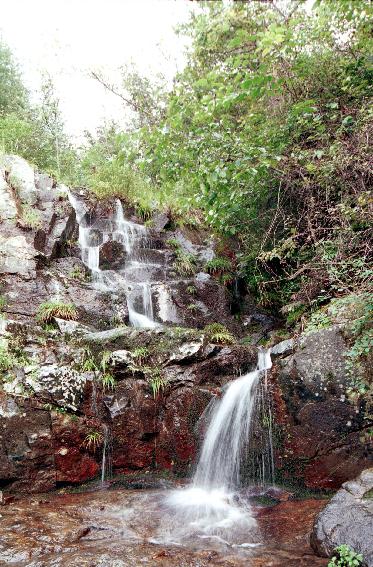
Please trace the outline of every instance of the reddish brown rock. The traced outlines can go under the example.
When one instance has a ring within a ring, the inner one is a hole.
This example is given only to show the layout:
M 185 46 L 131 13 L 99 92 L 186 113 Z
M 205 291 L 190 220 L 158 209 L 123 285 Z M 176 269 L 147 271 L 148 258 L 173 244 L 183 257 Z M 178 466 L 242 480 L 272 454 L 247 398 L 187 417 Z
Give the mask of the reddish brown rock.
M 90 447 L 87 443 L 87 435 L 94 430 L 100 432 L 100 424 L 94 421 L 88 421 L 83 418 L 55 415 L 53 419 L 53 432 L 56 475 L 56 481 L 60 483 L 80 483 L 94 478 L 98 475 L 100 468 L 102 437 L 97 446 Z

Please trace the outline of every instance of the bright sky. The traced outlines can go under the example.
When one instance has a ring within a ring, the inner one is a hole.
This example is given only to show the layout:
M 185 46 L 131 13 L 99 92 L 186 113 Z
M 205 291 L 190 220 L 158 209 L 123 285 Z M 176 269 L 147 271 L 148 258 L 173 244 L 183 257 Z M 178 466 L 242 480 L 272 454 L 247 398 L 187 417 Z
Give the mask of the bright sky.
M 195 4 L 187 0 L 0 0 L 0 36 L 10 47 L 21 65 L 26 85 L 33 91 L 40 87 L 41 71 L 46 70 L 54 79 L 68 131 L 79 139 L 84 129 L 93 130 L 105 119 L 120 118 L 122 111 L 119 99 L 110 93 L 88 76 L 88 70 L 101 68 L 113 81 L 118 77 L 118 67 L 132 60 L 141 71 L 147 74 L 162 72 L 170 79 L 184 64 L 184 40 L 174 33 L 175 25 L 187 20 Z

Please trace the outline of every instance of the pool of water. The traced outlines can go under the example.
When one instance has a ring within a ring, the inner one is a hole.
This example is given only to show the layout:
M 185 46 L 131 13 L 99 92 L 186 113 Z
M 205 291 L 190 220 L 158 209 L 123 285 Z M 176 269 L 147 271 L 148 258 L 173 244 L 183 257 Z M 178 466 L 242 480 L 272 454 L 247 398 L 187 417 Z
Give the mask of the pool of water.
M 224 495 L 210 495 L 217 510 L 211 514 L 211 502 L 202 502 L 209 497 L 186 490 L 122 490 L 118 489 L 71 493 L 54 493 L 16 499 L 0 509 L 0 565 L 27 567 L 135 567 L 148 566 L 177 567 L 248 567 L 274 567 L 327 566 L 327 560 L 316 557 L 309 546 L 309 535 L 315 516 L 325 504 L 325 500 L 285 501 L 273 506 L 261 506 Z M 208 526 L 202 515 L 197 522 L 189 514 L 195 504 L 209 507 Z

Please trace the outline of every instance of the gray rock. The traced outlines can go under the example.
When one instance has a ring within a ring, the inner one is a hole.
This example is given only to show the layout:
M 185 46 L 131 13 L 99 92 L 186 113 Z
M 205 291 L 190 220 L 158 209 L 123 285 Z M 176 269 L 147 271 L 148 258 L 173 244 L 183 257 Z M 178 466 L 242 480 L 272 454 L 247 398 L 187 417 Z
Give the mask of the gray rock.
M 199 282 L 205 282 L 210 280 L 211 279 L 211 275 L 207 273 L 203 272 L 198 272 L 195 277 L 195 279 Z
M 35 177 L 34 170 L 25 159 L 15 155 L 3 155 L 0 159 L 0 165 L 3 166 L 8 174 L 7 179 L 8 184 L 15 190 L 20 201 L 25 204 L 34 205 L 37 201 L 37 189 L 35 183 Z
M 0 273 L 17 274 L 26 274 L 34 271 L 36 267 L 36 260 L 37 252 L 31 243 L 26 238 L 23 234 L 6 237 L 0 236 Z
M 158 232 L 162 230 L 168 225 L 170 221 L 169 216 L 165 213 L 161 212 L 153 215 L 151 220 L 152 222 L 152 227 L 155 231 L 159 231 Z
M 322 511 L 316 519 L 311 537 L 311 544 L 316 553 L 322 556 L 330 557 L 336 547 L 342 544 L 346 544 L 362 555 L 368 567 L 373 567 L 373 500 L 371 495 L 366 496 L 368 492 L 373 490 L 373 467 L 363 471 L 355 480 L 344 483 L 341 488 Z
M 61 333 L 63 333 L 71 335 L 75 334 L 76 335 L 81 335 L 90 331 L 89 327 L 80 323 L 76 321 L 67 321 L 63 319 L 58 318 L 54 318 L 56 324 Z
M 35 392 L 41 398 L 46 399 L 63 407 L 71 409 L 75 411 L 79 405 L 87 378 L 86 374 L 81 374 L 69 366 L 60 366 L 57 364 L 51 364 L 40 367 L 38 371 L 30 375 L 26 375 L 25 380 L 25 384 Z
M 5 176 L 5 169 L 0 166 L 0 220 L 6 220 L 15 219 L 17 215 L 17 210 L 16 203 L 13 197 L 12 192 L 6 181 Z
M 169 360 L 174 362 L 178 362 L 187 360 L 192 359 L 202 352 L 203 348 L 203 341 L 202 337 L 200 341 L 191 342 L 182 344 L 177 350 L 170 355 Z
M 105 331 L 93 332 L 85 334 L 83 338 L 86 342 L 100 343 L 103 342 L 112 341 L 118 338 L 124 337 L 131 333 L 132 329 L 123 325 L 119 327 Z
M 271 348 L 271 355 L 273 356 L 277 356 L 290 354 L 293 350 L 295 342 L 293 338 L 292 338 L 285 340 L 278 343 Z
M 345 361 L 344 352 L 346 349 L 346 344 L 339 326 L 334 327 L 313 332 L 302 336 L 298 349 L 294 356 L 294 362 L 300 375 L 306 384 L 318 382 L 328 376 L 332 376 L 334 381 L 344 385 L 346 381 Z
M 117 350 L 112 352 L 110 359 L 111 363 L 115 366 L 129 365 L 133 360 L 130 351 L 122 349 L 123 350 Z

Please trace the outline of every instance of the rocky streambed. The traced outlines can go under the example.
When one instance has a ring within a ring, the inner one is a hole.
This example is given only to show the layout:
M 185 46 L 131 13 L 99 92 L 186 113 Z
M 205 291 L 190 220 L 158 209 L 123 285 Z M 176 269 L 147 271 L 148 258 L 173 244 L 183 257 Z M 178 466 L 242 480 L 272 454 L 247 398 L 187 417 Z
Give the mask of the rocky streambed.
M 253 504 L 252 512 L 257 524 L 247 534 L 246 541 L 225 545 L 218 539 L 204 539 L 197 536 L 182 545 L 172 541 L 173 517 L 165 501 L 166 490 L 119 490 L 100 490 L 75 493 L 53 493 L 21 498 L 7 504 L 0 509 L 1 517 L 0 565 L 11 565 L 15 567 L 45 567 L 49 566 L 78 567 L 138 567 L 142 565 L 171 567 L 203 567 L 207 566 L 236 567 L 247 566 L 258 567 L 327 566 L 327 560 L 316 557 L 309 545 L 309 535 L 315 517 L 325 504 L 325 500 L 312 499 L 280 502 L 274 506 Z

